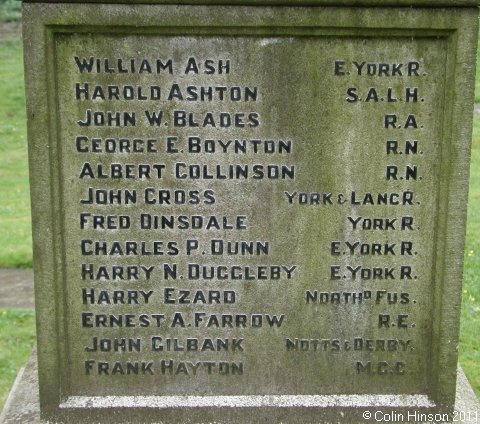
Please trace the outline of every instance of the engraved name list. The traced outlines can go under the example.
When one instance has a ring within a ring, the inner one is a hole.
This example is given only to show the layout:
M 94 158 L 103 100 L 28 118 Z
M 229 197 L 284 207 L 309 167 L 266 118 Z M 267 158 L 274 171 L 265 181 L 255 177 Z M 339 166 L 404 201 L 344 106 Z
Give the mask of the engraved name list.
M 213 37 L 64 34 L 56 41 L 59 127 L 61 164 L 60 174 L 64 219 L 62 225 L 69 230 L 65 242 L 65 308 L 69 310 L 65 341 L 72 394 L 92 385 L 92 394 L 114 389 L 117 394 L 141 393 L 144 379 L 151 379 L 146 395 L 181 394 L 179 381 L 188 381 L 193 394 L 330 394 L 327 383 L 338 374 L 349 375 L 333 388 L 351 394 L 376 387 L 379 392 L 395 392 L 398 379 L 403 379 L 399 393 L 427 385 L 428 335 L 431 331 L 433 272 L 433 228 L 436 217 L 436 159 L 440 155 L 438 105 L 444 97 L 434 80 L 444 77 L 443 40 L 428 40 L 428 48 L 437 50 L 431 59 L 419 54 L 427 45 L 426 39 L 397 37 L 386 44 L 375 39 L 308 37 Z

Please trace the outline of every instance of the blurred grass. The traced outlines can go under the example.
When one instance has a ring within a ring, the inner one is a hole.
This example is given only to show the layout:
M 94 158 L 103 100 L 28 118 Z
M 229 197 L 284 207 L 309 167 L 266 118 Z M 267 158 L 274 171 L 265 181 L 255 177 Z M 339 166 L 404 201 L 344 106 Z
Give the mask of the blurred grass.
M 465 251 L 462 303 L 459 360 L 478 397 L 480 397 L 480 339 L 479 335 L 480 327 L 480 204 L 480 117 L 475 114 L 471 155 L 469 199 L 468 210 L 467 231 Z
M 0 156 L 2 160 L 0 168 L 0 237 L 0 267 L 32 267 L 30 202 L 29 195 L 25 104 L 24 98 L 22 45 L 19 37 L 14 35 L 0 36 Z M 0 410 L 1 410 L 18 371 L 24 365 L 30 354 L 35 341 L 35 319 L 33 310 L 9 309 L 0 309 Z M 17 16 L 11 13 L 5 14 L 5 2 L 0 2 L 0 19 L 7 17 Z M 6 32 L 10 33 L 13 27 L 9 26 Z M 15 2 L 15 7 L 19 8 L 20 2 Z
M 30 355 L 35 341 L 35 324 L 34 311 L 25 309 L 0 309 L 0 412 L 2 408 L 14 380 L 19 369 L 23 366 Z
M 0 225 L 0 267 L 32 267 L 30 200 L 28 177 L 28 165 L 26 131 L 26 117 L 24 95 L 22 45 L 19 37 L 10 37 L 0 41 L 0 155 L 2 162 L 0 169 Z
M 477 46 L 477 61 L 476 72 L 475 91 L 475 103 L 480 103 L 480 44 L 478 48 Z M 480 40 L 480 36 L 479 34 L 479 38 Z
M 0 22 L 10 22 L 19 21 L 21 18 L 21 1 L 17 0 L 0 0 Z

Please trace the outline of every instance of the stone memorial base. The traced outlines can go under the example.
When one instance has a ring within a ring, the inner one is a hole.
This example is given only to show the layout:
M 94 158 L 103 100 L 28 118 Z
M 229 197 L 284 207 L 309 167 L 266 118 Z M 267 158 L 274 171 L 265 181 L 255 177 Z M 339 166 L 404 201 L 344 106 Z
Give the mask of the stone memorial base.
M 454 421 L 458 341 L 478 22 L 480 0 L 67 0 L 22 0 L 36 293 L 39 390 L 43 420 L 53 423 L 286 424 Z M 20 415 L 13 396 L 10 409 Z M 17 396 L 25 406 L 25 394 Z
M 40 424 L 40 413 L 38 389 L 37 362 L 36 352 L 34 352 L 25 367 L 20 370 L 8 397 L 3 411 L 0 416 L 0 424 L 17 424 L 21 423 Z M 476 423 L 480 422 L 480 402 L 473 391 L 460 365 L 457 370 L 457 380 L 455 410 L 461 413 L 466 413 L 466 420 L 456 420 L 455 423 Z M 373 417 L 369 420 L 365 420 L 364 423 L 375 422 L 387 422 L 387 420 L 377 421 Z M 214 424 L 221 424 L 220 420 Z M 445 421 L 441 424 L 448 424 Z M 468 417 L 470 412 L 470 420 Z

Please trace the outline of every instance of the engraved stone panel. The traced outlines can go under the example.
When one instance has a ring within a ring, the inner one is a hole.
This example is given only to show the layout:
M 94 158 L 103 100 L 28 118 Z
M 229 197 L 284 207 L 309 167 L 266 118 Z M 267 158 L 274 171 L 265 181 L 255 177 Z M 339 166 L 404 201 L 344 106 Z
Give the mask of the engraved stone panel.
M 456 387 L 445 380 L 455 373 L 470 121 L 459 113 L 471 107 L 473 49 L 466 40 L 476 34 L 474 9 L 443 10 L 290 8 L 244 8 L 144 6 L 105 6 L 26 4 L 26 43 L 44 30 L 45 64 L 27 53 L 32 179 L 36 231 L 36 265 L 41 396 L 45 418 L 93 420 L 162 419 L 174 421 L 220 419 L 243 422 L 316 419 L 357 419 L 367 406 L 400 410 L 450 410 Z M 40 63 L 43 68 L 37 82 L 32 81 Z

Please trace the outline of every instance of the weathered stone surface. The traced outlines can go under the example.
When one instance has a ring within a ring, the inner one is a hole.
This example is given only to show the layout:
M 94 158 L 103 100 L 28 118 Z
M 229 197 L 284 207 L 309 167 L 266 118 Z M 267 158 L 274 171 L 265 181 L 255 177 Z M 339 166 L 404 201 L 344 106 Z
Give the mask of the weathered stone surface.
M 40 424 L 40 411 L 38 391 L 38 380 L 36 352 L 34 352 L 26 367 L 20 371 L 13 386 L 4 409 L 0 415 L 0 423 L 5 424 L 22 424 L 26 423 L 33 424 Z M 457 378 L 455 404 L 454 422 L 461 423 L 474 423 L 478 422 L 478 413 L 480 413 L 480 403 L 472 389 L 461 367 L 457 368 Z M 368 410 L 374 416 L 376 410 Z M 378 419 L 383 417 L 379 411 Z M 389 415 L 385 418 L 392 422 Z M 401 418 L 397 416 L 396 421 Z M 448 424 L 448 420 L 443 423 Z M 404 422 L 404 419 L 399 422 Z
M 280 422 L 359 421 L 366 406 L 387 411 L 449 412 L 454 405 L 460 295 L 476 36 L 477 9 L 301 8 L 141 5 L 26 4 L 24 21 L 35 256 L 36 299 L 39 323 L 39 364 L 40 396 L 44 418 L 61 422 L 209 422 Z
M 386 7 L 405 6 L 428 7 L 470 7 L 479 5 L 479 0 L 335 0 L 238 0 L 130 0 L 132 1 L 124 0 L 120 1 L 116 0 L 89 0 L 85 2 L 78 0 L 51 0 L 47 1 L 37 0 L 23 0 L 23 2 L 52 3 L 115 3 L 120 4 L 124 3 L 135 4 L 163 4 L 210 5 L 240 5 L 297 6 L 377 6 Z
M 26 423 L 33 424 L 40 423 L 40 409 L 38 389 L 38 378 L 37 355 L 35 349 L 25 367 L 20 370 L 16 378 L 0 416 L 0 423 L 5 424 L 22 424 Z

